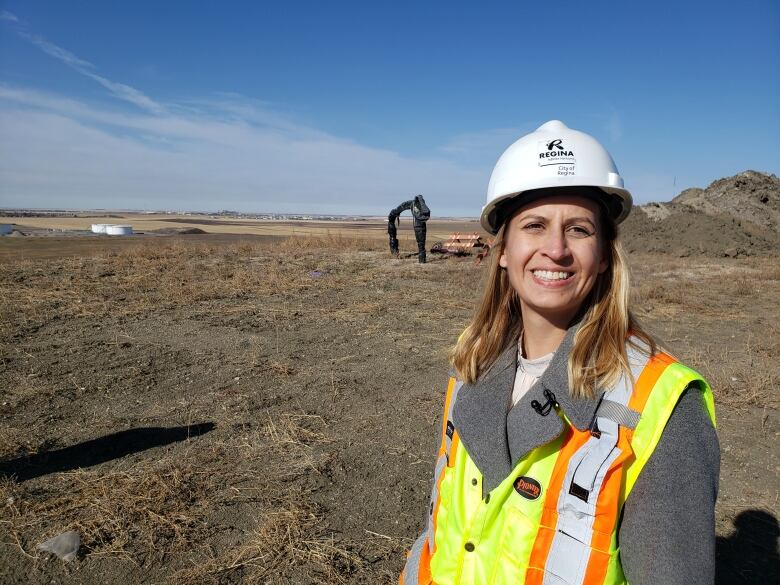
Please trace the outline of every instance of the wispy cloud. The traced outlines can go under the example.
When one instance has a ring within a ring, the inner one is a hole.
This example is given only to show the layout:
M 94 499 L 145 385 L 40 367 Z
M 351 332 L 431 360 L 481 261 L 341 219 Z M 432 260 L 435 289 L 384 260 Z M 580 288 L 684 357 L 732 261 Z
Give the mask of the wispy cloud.
M 490 166 L 467 166 L 440 155 L 411 158 L 386 149 L 372 148 L 299 124 L 259 103 L 233 95 L 170 104 L 165 112 L 133 111 L 122 112 L 54 94 L 0 84 L 0 199 L 5 206 L 27 205 L 32 206 L 216 209 L 334 213 L 383 214 L 414 193 L 423 192 L 436 215 L 478 215 Z
M 128 85 L 110 80 L 94 73 L 78 68 L 79 72 L 100 84 L 111 92 L 115 97 L 133 104 L 143 109 L 153 113 L 160 114 L 166 110 L 163 106 L 140 91 Z
M 74 69 L 81 70 L 94 67 L 92 64 L 75 56 L 74 54 L 56 45 L 37 35 L 31 34 L 22 30 L 18 32 L 20 36 L 38 47 L 48 55 L 57 59 Z
M 14 22 L 18 22 L 18 18 L 12 13 L 4 10 L 0 12 L 0 20 Z
M 147 111 L 157 114 L 162 114 L 166 110 L 162 105 L 134 87 L 118 82 L 109 79 L 96 73 L 96 68 L 92 63 L 77 56 L 71 52 L 51 42 L 42 36 L 28 32 L 23 26 L 19 25 L 15 27 L 20 36 L 43 51 L 43 52 L 70 67 L 82 75 L 98 83 L 108 90 L 114 97 L 132 104 Z M 2 19 L 18 24 L 18 18 L 10 13 L 3 12 Z

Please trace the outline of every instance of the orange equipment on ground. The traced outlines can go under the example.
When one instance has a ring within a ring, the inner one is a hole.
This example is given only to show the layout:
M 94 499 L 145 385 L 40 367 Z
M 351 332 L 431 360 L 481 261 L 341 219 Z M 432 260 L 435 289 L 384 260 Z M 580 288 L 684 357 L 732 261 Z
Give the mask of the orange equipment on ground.
M 479 252 L 477 255 L 477 265 L 486 256 L 492 244 L 492 240 L 484 241 L 480 235 L 476 232 L 469 234 L 462 234 L 459 232 L 453 232 L 445 242 L 436 242 L 431 249 L 431 253 L 447 254 L 459 256 L 468 255 L 474 250 Z

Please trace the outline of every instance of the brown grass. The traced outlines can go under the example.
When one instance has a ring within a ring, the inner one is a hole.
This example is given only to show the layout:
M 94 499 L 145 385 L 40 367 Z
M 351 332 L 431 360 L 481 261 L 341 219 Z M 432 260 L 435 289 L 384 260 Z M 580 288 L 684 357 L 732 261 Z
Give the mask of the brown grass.
M 383 241 L 372 238 L 363 238 L 346 236 L 339 232 L 312 237 L 300 236 L 292 236 L 286 239 L 277 247 L 278 251 L 284 254 L 297 254 L 302 251 L 323 250 L 329 250 L 338 252 L 349 251 L 383 251 L 387 249 L 387 244 Z
M 244 542 L 220 554 L 205 554 L 203 558 L 197 559 L 191 567 L 175 572 L 167 581 L 173 584 L 205 584 L 222 582 L 221 577 L 227 573 L 240 572 L 242 583 L 289 583 L 293 575 L 306 575 L 306 583 L 343 583 L 346 577 L 360 568 L 363 561 L 342 542 L 336 544 L 332 536 L 323 535 L 320 528 L 321 520 L 312 509 L 290 499 L 276 504 L 273 510 L 262 517 L 257 528 L 243 538 Z
M 762 349 L 762 344 L 752 337 L 743 343 L 729 347 L 711 345 L 686 351 L 686 360 L 689 365 L 703 373 L 712 387 L 719 405 L 731 408 L 742 408 L 758 406 L 776 408 L 780 405 L 780 398 L 774 390 L 780 381 L 775 369 L 778 353 L 774 347 L 767 351 Z
M 633 300 L 644 322 L 672 321 L 689 323 L 683 344 L 673 341 L 670 348 L 689 365 L 704 374 L 713 388 L 718 403 L 733 408 L 760 406 L 777 407 L 780 403 L 777 393 L 772 391 L 780 381 L 776 366 L 780 350 L 780 328 L 774 319 L 755 308 L 776 306 L 780 301 L 780 262 L 775 258 L 750 258 L 737 263 L 709 261 L 696 263 L 686 260 L 648 259 L 641 263 L 642 270 L 634 272 Z M 706 339 L 698 339 L 703 325 Z M 757 322 L 754 328 L 745 327 L 751 321 Z
M 148 242 L 93 258 L 66 259 L 34 263 L 28 261 L 10 262 L 0 274 L 0 337 L 20 328 L 37 328 L 55 319 L 117 315 L 131 316 L 180 307 L 194 307 L 220 301 L 230 301 L 225 311 L 245 311 L 248 305 L 257 306 L 255 299 L 265 297 L 263 308 L 271 307 L 279 296 L 289 299 L 315 285 L 322 289 L 333 289 L 357 282 L 375 284 L 388 277 L 376 266 L 376 255 L 385 250 L 384 244 L 371 239 L 349 238 L 338 234 L 326 237 L 309 238 L 292 236 L 280 244 L 238 244 L 224 249 L 178 244 L 161 245 Z M 315 280 L 308 275 L 313 271 L 323 271 L 327 277 Z M 403 303 L 405 290 L 392 293 Z M 412 280 L 427 277 L 411 274 Z
M 27 554 L 35 555 L 35 544 L 69 529 L 79 532 L 86 555 L 120 556 L 130 559 L 160 556 L 187 546 L 193 535 L 203 527 L 204 510 L 210 503 L 207 496 L 213 489 L 215 480 L 207 473 L 168 460 L 160 464 L 135 466 L 125 471 L 96 472 L 82 471 L 58 474 L 44 491 L 27 489 L 26 485 L 7 480 L 0 487 L 0 496 L 7 502 L 2 521 L 4 540 L 18 543 Z M 165 542 L 164 550 L 158 545 Z
M 20 483 L 4 478 L 0 483 L 0 501 L 5 502 L 0 517 L 0 540 L 17 545 L 27 556 L 40 557 L 34 546 L 50 537 L 72 528 L 81 535 L 81 555 L 89 557 L 118 556 L 140 564 L 160 561 L 169 554 L 197 550 L 209 530 L 207 519 L 211 510 L 228 505 L 252 502 L 263 510 L 252 532 L 239 543 L 176 573 L 171 582 L 217 582 L 216 575 L 241 569 L 248 582 L 261 582 L 263 576 L 281 566 L 301 566 L 312 574 L 323 576 L 311 582 L 339 582 L 339 574 L 352 572 L 360 563 L 360 558 L 323 532 L 317 512 L 293 481 L 305 473 L 319 473 L 320 462 L 314 446 L 329 442 L 324 421 L 318 416 L 296 413 L 283 413 L 269 418 L 260 431 L 206 443 L 205 436 L 192 443 L 184 457 L 169 455 L 153 463 L 146 459 L 121 469 L 107 470 L 97 468 L 53 475 L 42 490 L 32 482 Z

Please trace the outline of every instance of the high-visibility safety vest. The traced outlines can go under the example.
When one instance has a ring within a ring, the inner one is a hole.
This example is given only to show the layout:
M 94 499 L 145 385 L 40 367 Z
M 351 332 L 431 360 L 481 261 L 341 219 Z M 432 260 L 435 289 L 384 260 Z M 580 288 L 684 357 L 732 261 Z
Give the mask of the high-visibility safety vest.
M 690 386 L 701 390 L 711 422 L 715 424 L 714 400 L 708 383 L 697 373 L 663 352 L 650 357 L 629 349 L 629 361 L 641 360 L 632 384 L 624 378 L 603 396 L 590 429 L 581 431 L 569 423 L 558 438 L 535 449 L 517 463 L 511 474 L 483 498 L 481 489 L 482 475 L 461 443 L 452 421 L 453 406 L 462 383 L 450 377 L 427 528 L 411 549 L 399 584 L 467 584 L 586 585 L 627 583 L 621 566 L 617 537 L 622 508 L 641 471 L 659 441 L 666 424 L 683 392 Z

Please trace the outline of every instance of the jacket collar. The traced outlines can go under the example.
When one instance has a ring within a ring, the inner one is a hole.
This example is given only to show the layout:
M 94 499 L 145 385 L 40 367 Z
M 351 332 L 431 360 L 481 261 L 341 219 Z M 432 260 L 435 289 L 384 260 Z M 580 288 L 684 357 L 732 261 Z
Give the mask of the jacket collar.
M 538 384 L 552 392 L 555 396 L 557 403 L 572 425 L 581 431 L 589 428 L 592 423 L 593 416 L 601 400 L 602 391 L 597 391 L 595 398 L 575 398 L 571 396 L 568 374 L 568 366 L 569 358 L 574 346 L 574 339 L 580 327 L 581 322 L 577 322 L 569 328 L 561 344 L 555 353 L 548 367 L 540 379 Z
M 568 361 L 579 323 L 570 327 L 542 377 L 508 412 L 517 366 L 517 347 L 514 342 L 505 348 L 491 368 L 473 384 L 465 384 L 459 391 L 453 413 L 453 422 L 468 453 L 483 475 L 483 494 L 487 494 L 504 480 L 520 460 L 537 447 L 553 440 L 561 434 L 565 426 L 563 419 L 552 410 L 544 416 L 531 406 L 535 400 L 543 405 L 548 401 L 544 394 L 545 389 L 553 394 L 560 409 L 573 426 L 582 431 L 589 427 L 600 400 L 600 395 L 593 399 L 575 399 L 569 394 Z

